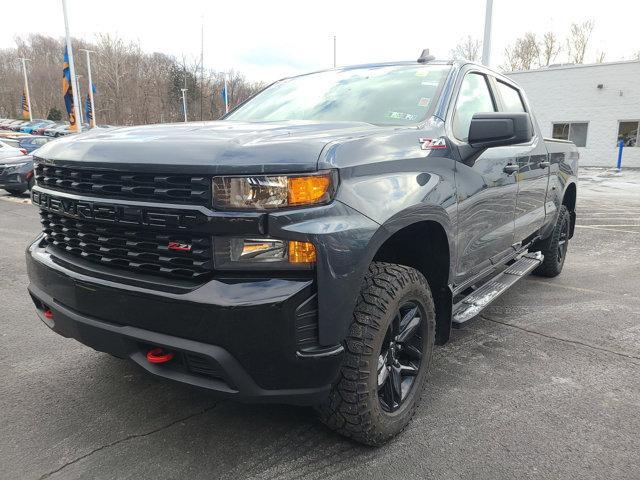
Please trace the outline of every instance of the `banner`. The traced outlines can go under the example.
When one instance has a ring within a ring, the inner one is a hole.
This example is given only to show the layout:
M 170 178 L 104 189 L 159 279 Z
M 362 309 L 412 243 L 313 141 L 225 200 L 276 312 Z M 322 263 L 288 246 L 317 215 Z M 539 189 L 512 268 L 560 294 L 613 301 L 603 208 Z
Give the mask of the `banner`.
M 91 101 L 91 97 L 88 92 L 86 99 L 85 106 L 85 120 L 89 125 L 90 129 L 95 127 L 95 123 Z M 92 84 L 92 92 L 95 96 L 96 90 L 95 84 Z
M 22 116 L 23 120 L 29 120 L 30 118 L 28 96 L 25 88 L 24 90 L 23 88 L 22 103 Z
M 69 118 L 70 128 L 69 126 L 69 131 L 74 132 L 78 131 L 77 121 L 75 117 L 73 99 L 72 82 L 70 73 L 68 53 L 67 49 L 65 46 L 64 55 L 63 70 L 62 87 L 65 105 Z

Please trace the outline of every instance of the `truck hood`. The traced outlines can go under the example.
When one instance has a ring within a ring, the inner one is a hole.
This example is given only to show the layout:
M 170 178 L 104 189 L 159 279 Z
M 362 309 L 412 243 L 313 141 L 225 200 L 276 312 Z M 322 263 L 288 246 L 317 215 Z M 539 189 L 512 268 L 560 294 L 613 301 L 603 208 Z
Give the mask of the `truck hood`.
M 119 170 L 124 168 L 132 170 L 171 172 L 175 169 L 185 173 L 216 174 L 297 172 L 316 171 L 319 157 L 325 145 L 335 141 L 377 134 L 398 127 L 382 127 L 360 122 L 313 122 L 301 121 L 252 123 L 227 121 L 216 121 L 153 125 L 104 129 L 95 129 L 85 134 L 73 135 L 46 144 L 38 150 L 37 156 L 60 165 L 79 162 L 93 164 L 97 167 Z

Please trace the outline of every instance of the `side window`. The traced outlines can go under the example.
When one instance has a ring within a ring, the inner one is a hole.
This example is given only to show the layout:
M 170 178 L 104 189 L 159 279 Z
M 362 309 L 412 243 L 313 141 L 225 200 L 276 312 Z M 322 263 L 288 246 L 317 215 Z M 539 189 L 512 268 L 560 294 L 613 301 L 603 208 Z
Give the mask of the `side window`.
M 466 140 L 468 137 L 470 125 L 473 115 L 477 113 L 490 112 L 496 111 L 485 75 L 474 73 L 469 73 L 463 80 L 458 97 L 453 119 L 453 132 L 455 137 L 461 140 Z
M 522 99 L 518 90 L 500 81 L 497 81 L 498 89 L 503 102 L 503 107 L 505 112 L 511 113 L 526 112 Z

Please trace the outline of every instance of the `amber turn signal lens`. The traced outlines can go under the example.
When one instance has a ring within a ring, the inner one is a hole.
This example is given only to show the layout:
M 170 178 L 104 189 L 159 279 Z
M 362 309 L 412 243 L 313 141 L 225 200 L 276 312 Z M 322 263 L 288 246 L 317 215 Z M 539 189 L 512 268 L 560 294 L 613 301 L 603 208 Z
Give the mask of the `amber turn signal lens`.
M 289 263 L 316 263 L 316 253 L 315 248 L 313 244 L 308 242 L 294 241 L 289 241 Z
M 290 177 L 288 179 L 288 205 L 294 205 L 313 204 L 328 200 L 329 196 L 329 190 L 331 183 L 331 175 L 328 173 L 321 175 Z

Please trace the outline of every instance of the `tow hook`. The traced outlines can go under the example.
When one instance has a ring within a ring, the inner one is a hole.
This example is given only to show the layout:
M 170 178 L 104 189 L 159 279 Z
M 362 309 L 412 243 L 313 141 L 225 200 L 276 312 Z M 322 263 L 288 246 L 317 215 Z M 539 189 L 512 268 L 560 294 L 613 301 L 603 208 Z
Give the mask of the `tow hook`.
M 157 364 L 161 364 L 166 363 L 172 360 L 174 356 L 174 353 L 166 350 L 161 347 L 157 347 L 148 351 L 146 355 L 146 359 L 151 363 Z

